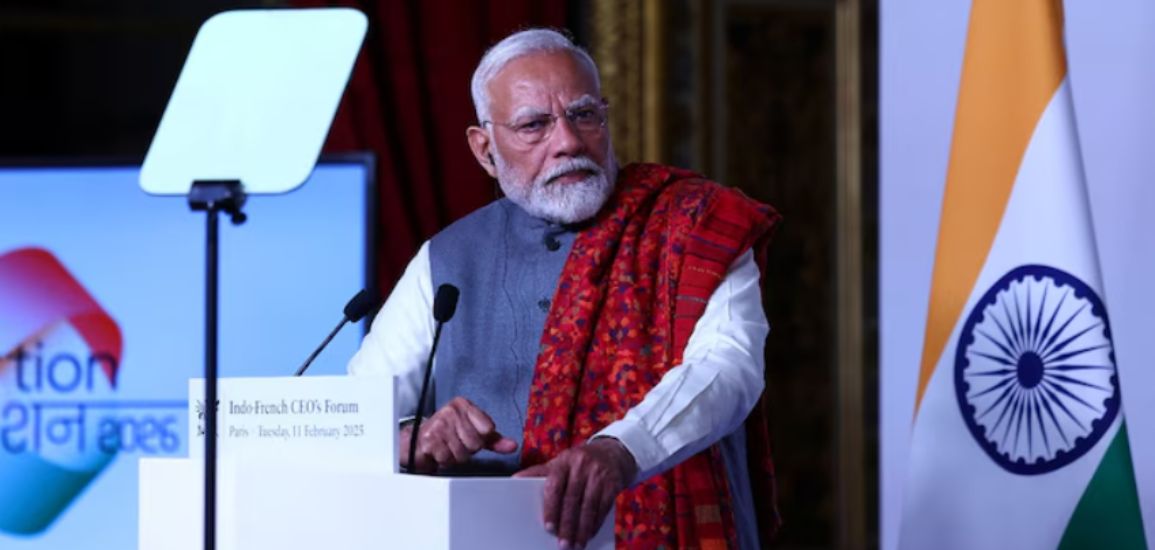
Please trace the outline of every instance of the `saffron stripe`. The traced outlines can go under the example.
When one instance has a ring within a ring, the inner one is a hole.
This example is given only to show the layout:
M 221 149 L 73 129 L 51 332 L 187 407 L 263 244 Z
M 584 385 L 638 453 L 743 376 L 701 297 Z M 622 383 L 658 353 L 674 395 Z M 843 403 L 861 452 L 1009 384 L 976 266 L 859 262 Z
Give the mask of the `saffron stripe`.
M 1061 33 L 1061 9 L 1056 0 L 974 0 L 971 12 L 936 251 L 915 406 L 917 412 L 928 382 L 969 297 L 998 231 L 1020 164 L 1033 131 L 1066 72 Z

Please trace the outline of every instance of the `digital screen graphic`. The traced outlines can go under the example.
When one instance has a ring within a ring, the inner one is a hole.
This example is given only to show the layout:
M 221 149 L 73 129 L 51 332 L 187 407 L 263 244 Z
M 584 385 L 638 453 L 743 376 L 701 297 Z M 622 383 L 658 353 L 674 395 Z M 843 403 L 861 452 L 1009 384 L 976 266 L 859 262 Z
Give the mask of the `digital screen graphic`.
M 152 197 L 139 189 L 139 167 L 129 165 L 53 166 L 0 166 L 0 390 L 0 547 L 7 549 L 128 549 L 137 547 L 137 464 L 141 457 L 187 456 L 187 379 L 204 375 L 205 213 L 191 211 L 183 197 Z M 322 162 L 304 187 L 280 196 L 250 196 L 244 208 L 249 220 L 238 227 L 221 218 L 220 245 L 219 368 L 221 376 L 290 376 L 341 317 L 343 304 L 370 280 L 367 259 L 371 196 L 367 162 L 352 159 Z M 364 333 L 361 325 L 344 329 L 315 362 L 308 374 L 341 374 Z

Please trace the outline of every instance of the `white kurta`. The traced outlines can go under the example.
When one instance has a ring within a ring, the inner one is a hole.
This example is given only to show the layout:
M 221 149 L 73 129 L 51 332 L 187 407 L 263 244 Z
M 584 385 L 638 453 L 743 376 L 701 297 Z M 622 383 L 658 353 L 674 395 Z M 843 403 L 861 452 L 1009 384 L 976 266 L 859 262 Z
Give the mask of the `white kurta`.
M 717 290 L 713 293 L 684 350 L 683 363 L 669 370 L 639 404 L 628 411 L 623 418 L 608 425 L 594 437 L 614 437 L 621 441 L 635 458 L 638 470 L 637 483 L 664 471 L 712 445 L 740 427 L 756 403 L 764 387 L 764 343 L 770 327 L 763 311 L 758 268 L 749 250 L 735 261 Z M 424 243 L 373 322 L 373 327 L 348 365 L 350 374 L 384 373 L 398 376 L 397 400 L 401 411 L 414 411 L 419 397 L 423 366 L 428 357 L 435 328 L 432 310 L 434 292 L 429 259 L 429 243 Z

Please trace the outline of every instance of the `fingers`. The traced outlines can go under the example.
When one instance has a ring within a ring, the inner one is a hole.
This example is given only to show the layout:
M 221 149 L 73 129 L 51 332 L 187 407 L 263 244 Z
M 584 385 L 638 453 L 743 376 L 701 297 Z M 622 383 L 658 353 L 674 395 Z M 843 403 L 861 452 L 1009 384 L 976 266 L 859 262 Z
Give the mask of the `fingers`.
M 561 509 L 557 513 L 558 520 L 557 527 L 557 536 L 562 543 L 563 549 L 568 544 L 572 548 L 575 544 L 583 546 L 589 536 L 581 536 L 580 527 L 581 517 L 584 513 L 583 507 L 596 502 L 586 502 L 585 498 L 587 487 L 593 485 L 581 469 L 571 465 L 567 473 L 560 473 L 558 477 L 565 476 L 564 494 L 560 496 Z
M 416 472 L 427 473 L 433 471 L 436 467 L 436 463 L 431 455 L 423 447 L 420 436 L 417 441 L 417 448 L 414 453 L 412 465 L 408 463 L 410 445 L 413 426 L 409 425 L 403 428 L 400 437 L 401 445 L 400 462 L 402 467 L 406 468 L 410 471 Z
M 460 416 L 457 426 L 458 436 L 469 451 L 475 453 L 483 448 L 504 454 L 514 453 L 518 447 L 516 441 L 506 437 L 496 431 L 496 427 L 491 417 L 473 403 L 459 396 L 450 402 L 449 407 Z
M 542 464 L 529 467 L 518 472 L 513 475 L 514 478 L 546 477 L 548 475 L 549 471 L 548 465 Z
M 426 473 L 467 463 L 475 453 L 482 449 L 489 449 L 502 454 L 511 454 L 519 448 L 517 442 L 498 433 L 491 417 L 470 401 L 462 397 L 455 397 L 421 424 L 413 470 Z
M 468 457 L 485 446 L 485 440 L 473 427 L 468 420 L 460 418 L 454 424 L 456 440 L 460 443 L 461 448 L 467 452 L 467 456 L 464 461 L 468 461 Z
M 460 428 L 455 426 L 456 433 L 449 434 L 445 437 L 444 442 L 449 452 L 449 463 L 445 463 L 446 466 L 457 464 L 463 464 L 468 462 L 472 456 L 474 451 L 464 442 L 460 436 Z
M 542 520 L 547 532 L 556 535 L 562 495 L 566 488 L 568 472 L 564 469 L 556 468 L 554 462 L 545 464 L 535 465 L 515 473 L 513 478 L 546 477 L 543 493 Z
M 517 442 L 507 437 L 501 436 L 495 432 L 496 437 L 496 441 L 487 444 L 485 448 L 501 454 L 510 454 L 517 451 L 518 446 Z
M 492 419 L 473 403 L 463 397 L 456 397 L 437 411 L 421 425 L 417 453 L 425 460 L 415 460 L 418 471 L 429 471 L 433 469 L 444 469 L 468 462 L 478 450 L 491 446 L 495 446 L 505 450 L 512 444 L 516 450 L 516 443 L 496 433 Z
M 607 516 L 612 507 L 616 497 L 613 493 L 593 484 L 588 484 L 579 521 L 578 533 L 575 537 L 575 543 L 579 546 L 583 546 L 595 535 Z
M 497 432 L 495 424 L 489 415 L 470 401 L 460 396 L 450 402 L 449 406 L 460 416 L 458 426 L 459 436 L 472 453 L 484 448 L 507 454 L 517 450 L 517 443 Z
M 548 532 L 557 536 L 562 548 L 581 548 L 596 534 L 612 507 L 617 496 L 627 486 L 636 466 L 627 449 L 616 441 L 602 441 L 566 450 L 545 465 L 527 469 L 519 473 L 518 478 L 547 473 L 543 499 L 543 519 Z
M 453 430 L 452 423 L 439 411 L 422 424 L 418 440 L 418 452 L 426 455 L 433 459 L 439 467 L 448 465 L 452 456 L 449 440 L 457 437 L 452 435 Z
M 569 475 L 568 469 L 562 465 L 550 463 L 547 473 L 543 494 L 543 521 L 546 531 L 560 536 L 558 528 L 561 514 L 562 499 L 566 491 Z
M 419 449 L 414 458 L 414 465 L 410 466 L 408 470 L 422 473 L 429 473 L 435 471 L 436 467 L 436 463 L 432 456 L 420 451 L 420 444 Z
M 494 423 L 490 417 L 483 411 L 471 402 L 463 397 L 457 397 L 450 402 L 450 405 L 455 407 L 461 414 L 467 418 L 471 427 L 483 438 L 495 432 L 496 428 Z

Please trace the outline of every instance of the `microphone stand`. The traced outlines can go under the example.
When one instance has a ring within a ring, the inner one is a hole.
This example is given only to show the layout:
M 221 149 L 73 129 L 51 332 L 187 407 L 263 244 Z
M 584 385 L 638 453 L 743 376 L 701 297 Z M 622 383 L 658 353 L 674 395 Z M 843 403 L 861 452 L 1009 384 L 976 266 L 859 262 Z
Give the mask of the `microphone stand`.
M 205 350 L 205 402 L 204 511 L 204 550 L 215 550 L 217 444 L 218 374 L 217 363 L 219 255 L 218 245 L 219 215 L 221 211 L 228 213 L 234 226 L 243 223 L 248 218 L 241 210 L 246 198 L 241 182 L 233 180 L 195 181 L 187 197 L 192 211 L 203 211 L 207 212 L 206 241 Z
M 432 371 L 432 365 L 436 349 L 442 330 L 443 322 L 438 320 L 435 327 L 435 334 L 433 340 L 433 344 L 425 368 L 423 382 L 416 410 L 416 414 L 410 435 L 410 442 L 408 451 L 408 470 L 415 473 L 417 472 L 415 461 L 418 436 L 422 420 L 424 407 L 426 399 Z
M 410 441 L 408 457 L 408 469 L 412 472 L 416 472 L 415 460 L 418 435 L 422 420 L 423 412 L 431 377 L 433 360 L 439 341 L 444 323 L 448 322 L 454 315 L 459 297 L 459 290 L 451 284 L 442 284 L 438 288 L 434 298 L 433 315 L 436 323 L 433 341 L 425 368 L 423 381 L 420 394 L 416 409 L 416 415 L 410 435 Z
M 350 320 L 348 316 L 344 316 L 342 320 L 328 335 L 324 340 L 321 345 L 312 352 L 305 361 L 294 374 L 294 376 L 302 376 L 321 351 L 327 346 L 336 335 Z

